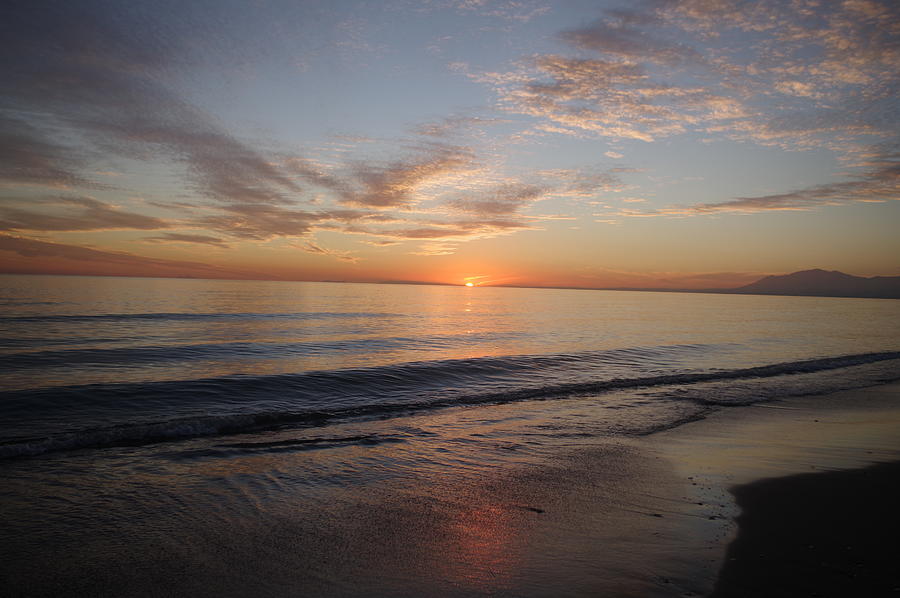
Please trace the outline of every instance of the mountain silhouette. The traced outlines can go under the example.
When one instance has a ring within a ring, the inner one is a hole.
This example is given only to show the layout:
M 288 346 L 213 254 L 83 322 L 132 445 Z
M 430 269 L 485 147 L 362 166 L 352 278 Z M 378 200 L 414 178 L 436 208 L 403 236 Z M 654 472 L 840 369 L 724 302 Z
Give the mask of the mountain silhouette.
M 792 295 L 873 298 L 900 298 L 900 276 L 887 277 L 879 276 L 869 278 L 850 275 L 839 271 L 828 271 L 820 269 L 812 269 L 781 275 L 767 276 L 753 283 L 731 290 L 732 293 L 751 294 Z

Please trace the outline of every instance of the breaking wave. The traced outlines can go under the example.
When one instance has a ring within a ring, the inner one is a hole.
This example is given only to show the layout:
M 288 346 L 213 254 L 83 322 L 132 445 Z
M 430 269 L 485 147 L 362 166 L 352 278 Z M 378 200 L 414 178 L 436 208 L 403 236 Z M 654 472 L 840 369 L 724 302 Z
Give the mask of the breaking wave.
M 531 400 L 554 400 L 635 388 L 659 389 L 657 400 L 692 401 L 702 405 L 742 405 L 774 398 L 778 393 L 745 394 L 740 397 L 688 391 L 701 385 L 741 380 L 773 380 L 820 373 L 900 359 L 900 352 L 867 353 L 780 363 L 746 368 L 634 376 L 633 359 L 642 362 L 644 372 L 652 371 L 654 350 L 662 361 L 668 347 L 612 350 L 590 354 L 522 356 L 422 362 L 378 367 L 272 376 L 243 376 L 156 383 L 92 385 L 0 393 L 0 402 L 7 417 L 48 406 L 55 408 L 65 404 L 96 405 L 99 411 L 132 410 L 138 405 L 158 407 L 139 421 L 106 426 L 92 426 L 3 439 L 0 443 L 0 458 L 24 457 L 69 450 L 136 445 L 270 430 L 290 426 L 321 426 L 350 419 L 394 417 L 452 407 L 497 404 Z M 890 366 L 871 376 L 841 376 L 845 387 L 860 386 L 900 378 L 900 368 Z M 593 361 L 594 373 L 599 363 L 606 363 L 613 377 L 564 382 L 566 372 L 578 372 L 586 361 Z M 168 418 L 158 417 L 166 406 L 194 404 L 196 414 Z M 812 385 L 812 392 L 823 392 L 837 388 Z M 787 384 L 793 394 L 797 393 L 796 385 Z

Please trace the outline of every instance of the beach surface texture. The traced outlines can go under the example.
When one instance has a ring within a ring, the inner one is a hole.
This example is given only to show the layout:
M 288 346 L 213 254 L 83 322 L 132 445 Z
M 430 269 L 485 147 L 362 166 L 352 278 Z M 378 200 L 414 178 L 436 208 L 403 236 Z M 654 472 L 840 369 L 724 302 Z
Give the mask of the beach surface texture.
M 712 597 L 889 596 L 900 593 L 900 578 L 896 565 L 896 542 L 900 521 L 896 507 L 900 498 L 900 464 L 897 460 L 900 447 L 900 385 L 887 385 L 820 396 L 788 399 L 721 415 L 728 420 L 696 423 L 693 430 L 673 430 L 667 438 L 654 439 L 682 472 L 700 472 L 692 476 L 708 500 L 724 499 L 726 488 L 735 502 L 728 504 L 728 512 L 736 523 L 715 581 Z
M 189 504 L 170 504 L 167 509 L 98 512 L 97 505 L 125 500 L 110 483 L 109 495 L 70 505 L 68 517 L 85 517 L 79 534 L 14 540 L 29 552 L 6 553 L 3 563 L 4 596 L 90 595 L 107 596 L 244 595 L 289 595 L 296 587 L 309 596 L 501 595 L 506 596 L 889 596 L 898 588 L 896 569 L 900 385 L 886 385 L 828 395 L 785 399 L 770 404 L 737 408 L 651 436 L 578 447 L 549 455 L 546 460 L 504 465 L 489 476 L 430 477 L 428 485 L 411 481 L 377 486 L 331 505 L 315 505 L 301 490 L 291 495 L 297 511 L 267 508 L 229 513 L 227 505 L 213 515 L 229 521 L 229 526 L 212 526 L 209 513 Z M 67 478 L 58 479 L 56 501 L 76 500 L 66 494 Z M 279 458 L 276 452 L 265 457 L 273 467 Z M 46 521 L 42 528 L 52 531 L 57 522 Z

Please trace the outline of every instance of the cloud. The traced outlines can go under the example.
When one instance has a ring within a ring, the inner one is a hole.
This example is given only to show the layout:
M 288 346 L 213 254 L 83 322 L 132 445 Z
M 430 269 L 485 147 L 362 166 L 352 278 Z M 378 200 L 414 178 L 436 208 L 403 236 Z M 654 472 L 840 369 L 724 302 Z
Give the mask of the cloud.
M 578 201 L 595 197 L 600 193 L 621 191 L 627 187 L 619 177 L 617 173 L 628 171 L 618 168 L 599 170 L 593 166 L 585 168 L 560 168 L 537 171 L 537 175 L 541 178 L 544 186 L 548 189 L 547 193 L 548 197 L 567 198 Z
M 264 203 L 243 203 L 226 206 L 219 214 L 202 217 L 195 220 L 195 224 L 239 238 L 255 240 L 266 240 L 276 236 L 303 236 L 312 230 L 313 224 L 329 219 L 326 215 L 310 212 L 285 208 Z
M 424 186 L 437 184 L 447 177 L 473 166 L 473 156 L 471 151 L 463 147 L 439 145 L 431 145 L 417 155 L 403 160 L 397 160 L 384 166 L 380 166 L 370 163 L 356 165 L 353 173 L 357 188 L 351 190 L 341 187 L 341 203 L 356 206 L 378 208 L 406 208 L 417 202 L 416 194 Z
M 539 201 L 553 197 L 578 199 L 593 195 L 599 191 L 621 187 L 621 183 L 613 173 L 586 169 L 556 169 L 536 172 L 530 177 L 535 182 L 525 182 L 513 179 L 494 185 L 477 184 L 472 191 L 457 194 L 442 202 L 437 207 L 449 210 L 447 219 L 412 219 L 404 221 L 414 226 L 375 226 L 380 223 L 373 218 L 356 219 L 352 225 L 333 229 L 378 237 L 389 242 L 408 241 L 441 241 L 438 243 L 428 243 L 415 253 L 426 255 L 445 255 L 455 251 L 455 244 L 468 240 L 488 238 L 536 228 L 535 223 L 545 220 L 568 219 L 572 217 L 557 214 L 543 215 L 523 214 L 523 210 Z M 434 211 L 426 210 L 418 215 L 433 215 Z M 326 228 L 321 223 L 315 227 Z
M 343 252 L 323 247 L 311 241 L 307 241 L 301 244 L 292 244 L 289 246 L 297 248 L 309 253 L 333 257 L 339 260 L 354 263 L 360 260 L 358 257 L 354 256 L 347 252 Z
M 143 146 L 156 146 L 184 160 L 198 190 L 212 198 L 235 202 L 266 203 L 286 203 L 291 193 L 301 193 L 302 189 L 285 173 L 280 171 L 257 151 L 216 128 L 193 110 L 185 109 L 183 114 L 173 122 L 127 122 L 99 127 L 95 130 L 112 133 L 117 140 L 127 139 L 127 143 L 138 141 Z M 171 112 L 167 117 L 175 116 Z
M 868 161 L 868 170 L 850 181 L 815 186 L 791 192 L 764 196 L 739 198 L 725 202 L 698 204 L 682 209 L 685 214 L 709 214 L 727 212 L 748 213 L 770 211 L 789 211 L 804 210 L 823 205 L 834 205 L 847 202 L 868 201 L 900 200 L 900 152 Z M 670 208 L 668 213 L 677 214 L 679 208 Z
M 377 225 L 395 224 L 406 220 L 381 211 L 345 209 L 327 209 L 312 211 L 261 203 L 259 204 L 236 204 L 224 206 L 213 214 L 196 218 L 186 222 L 194 226 L 206 228 L 228 236 L 248 240 L 263 241 L 278 237 L 303 237 L 316 230 L 328 230 L 348 233 L 369 234 L 371 227 Z
M 482 217 L 495 217 L 502 216 L 507 217 L 518 213 L 520 209 L 542 197 L 548 191 L 544 188 L 525 184 L 507 184 L 487 193 L 483 193 L 473 196 L 467 196 L 451 200 L 447 205 L 457 211 Z
M 20 237 L 0 234 L 0 251 L 26 258 L 17 262 L 13 259 L 7 257 L 2 259 L 4 271 L 67 273 L 100 273 L 117 275 L 181 276 L 249 278 L 251 274 L 237 270 L 222 268 L 199 262 L 161 259 L 136 255 L 124 252 L 106 251 L 85 247 L 42 241 Z
M 433 219 L 436 212 L 432 209 L 419 211 L 416 218 L 401 219 L 391 218 L 375 218 L 378 214 L 366 216 L 355 215 L 351 221 L 333 224 L 326 222 L 315 223 L 310 227 L 364 235 L 378 238 L 377 245 L 384 245 L 407 241 L 426 242 L 413 253 L 423 255 L 446 255 L 454 252 L 457 244 L 468 240 L 489 238 L 535 228 L 539 221 L 569 219 L 573 217 L 557 214 L 543 215 L 523 214 L 524 209 L 545 198 L 567 198 L 578 199 L 595 194 L 601 190 L 619 187 L 621 183 L 613 173 L 596 171 L 592 169 L 557 169 L 535 172 L 530 178 L 536 182 L 525 182 L 509 179 L 500 184 L 486 185 L 481 181 L 469 192 L 458 193 L 435 206 L 448 210 L 446 219 Z M 407 226 L 396 226 L 400 222 Z
M 858 159 L 873 140 L 897 137 L 900 9 L 895 1 L 845 0 L 824 6 L 812 0 L 646 0 L 638 10 L 606 10 L 594 22 L 559 33 L 556 52 L 533 55 L 500 72 L 469 75 L 493 87 L 502 110 L 520 117 L 503 120 L 461 114 L 433 120 L 391 140 L 343 136 L 322 150 L 272 148 L 241 135 L 198 107 L 180 89 L 198 74 L 259 76 L 247 67 L 246 31 L 260 23 L 237 23 L 231 4 L 212 19 L 207 5 L 162 0 L 151 9 L 133 9 L 97 0 L 53 4 L 12 0 L 0 24 L 4 45 L 17 60 L 0 63 L 0 192 L 7 198 L 0 210 L 0 228 L 11 231 L 169 230 L 146 239 L 155 243 L 190 243 L 222 247 L 234 240 L 265 241 L 278 237 L 311 237 L 318 229 L 362 236 L 367 243 L 429 242 L 432 250 L 450 251 L 454 243 L 533 228 L 553 215 L 535 215 L 544 198 L 576 202 L 628 188 L 614 171 L 533 168 L 527 174 L 505 177 L 501 135 L 486 135 L 486 127 L 502 122 L 497 132 L 525 122 L 519 138 L 534 141 L 557 134 L 650 142 L 686 133 L 801 149 L 826 148 Z M 630 217 L 803 209 L 843 201 L 874 201 L 897 197 L 894 159 L 884 154 L 845 181 L 777 194 L 648 211 L 621 211 Z M 88 197 L 100 188 L 108 198 L 146 173 L 125 167 L 130 159 L 175 174 L 182 189 L 160 200 L 120 206 Z M 537 3 L 474 1 L 441 6 L 474 15 L 526 18 L 548 8 Z M 336 25 L 339 46 L 366 49 L 364 15 Z M 67 190 L 68 195 L 25 202 L 22 187 L 39 185 Z M 149 205 L 177 211 L 178 221 L 141 214 Z M 324 255 L 328 248 L 300 241 L 297 248 Z M 308 9 L 279 8 L 293 18 Z M 619 143 L 605 157 L 620 160 Z
M 0 230 L 13 231 L 88 231 L 111 230 L 149 230 L 170 228 L 171 224 L 158 218 L 126 211 L 87 196 L 58 196 L 16 201 L 16 203 L 45 208 L 50 207 L 54 213 L 50 213 L 14 207 L 10 205 L 0 205 Z
M 853 152 L 853 140 L 865 136 L 895 137 L 900 110 L 895 100 L 900 87 L 900 46 L 896 43 L 900 30 L 900 5 L 891 1 L 852 0 L 829 3 L 826 11 L 820 3 L 810 0 L 750 2 L 711 0 L 706 2 L 684 1 L 671 3 L 665 11 L 666 16 L 689 31 L 738 31 L 755 35 L 754 52 L 741 54 L 737 48 L 727 48 L 719 62 L 722 72 L 728 73 L 737 89 L 754 100 L 757 108 L 752 117 L 721 128 L 736 137 L 786 148 L 826 147 L 836 152 Z
M 446 222 L 431 222 L 418 227 L 392 228 L 377 230 L 366 230 L 366 234 L 374 235 L 393 240 L 415 240 L 419 241 L 438 240 L 457 242 L 479 238 L 489 238 L 522 230 L 535 228 L 523 220 L 516 218 L 505 218 L 501 216 L 492 218 L 476 218 Z M 452 245 L 442 243 L 442 252 L 447 252 Z
M 207 206 L 204 206 L 186 202 L 171 202 L 149 201 L 139 200 L 148 205 L 167 210 L 182 213 L 193 214 Z
M 491 17 L 514 22 L 524 23 L 549 11 L 552 7 L 539 1 L 531 0 L 510 0 L 495 2 L 491 2 L 484 0 L 459 0 L 455 2 L 456 8 L 462 12 L 474 12 L 482 16 Z
M 416 240 L 433 239 L 447 239 L 470 236 L 470 229 L 449 225 L 438 226 L 395 229 L 382 231 L 378 234 L 398 239 L 412 239 Z
M 616 18 L 598 20 L 588 27 L 566 31 L 561 34 L 562 39 L 577 47 L 591 50 L 625 59 L 641 59 L 666 65 L 680 65 L 693 62 L 702 63 L 703 59 L 701 54 L 687 45 L 670 41 L 653 34 L 645 28 L 632 25 L 629 21 L 639 20 L 641 25 L 646 25 L 654 21 L 651 17 L 639 13 L 619 11 L 608 13 Z
M 826 11 L 819 1 L 669 0 L 642 2 L 640 10 L 608 10 L 591 25 L 562 32 L 559 37 L 579 51 L 579 56 L 546 54 L 529 57 L 511 71 L 468 75 L 494 87 L 502 109 L 536 119 L 531 132 L 652 141 L 692 131 L 790 149 L 825 148 L 847 156 L 870 137 L 895 138 L 900 109 L 895 99 L 900 91 L 900 4 L 886 0 L 852 0 L 830 3 Z M 690 38 L 690 45 L 676 41 Z
M 560 55 L 544 55 L 531 58 L 518 73 L 490 73 L 474 76 L 478 80 L 492 84 L 497 92 L 503 109 L 539 119 L 538 130 L 583 135 L 598 135 L 614 139 L 631 139 L 649 142 L 659 138 L 684 132 L 688 127 L 700 121 L 736 118 L 745 113 L 740 101 L 698 86 L 678 86 L 652 80 L 650 73 L 643 65 L 630 61 L 565 57 Z
M 423 199 L 421 192 L 426 188 L 439 185 L 455 177 L 465 176 L 469 170 L 477 170 L 474 152 L 468 147 L 432 141 L 414 144 L 405 157 L 391 161 L 361 160 L 349 161 L 338 168 L 328 167 L 305 157 L 289 157 L 284 162 L 285 168 L 308 184 L 334 192 L 339 203 L 355 207 L 383 210 L 409 208 Z
M 890 200 L 900 200 L 900 151 L 883 151 L 870 154 L 867 160 L 859 165 L 863 170 L 847 181 L 814 186 L 789 192 L 763 196 L 734 198 L 728 201 L 669 207 L 645 211 L 621 209 L 615 214 L 628 217 L 683 216 L 711 215 L 725 213 L 749 213 L 783 211 L 802 211 L 824 206 L 835 205 L 851 202 L 876 202 Z
M 845 162 L 855 162 L 859 168 L 846 174 L 847 180 L 764 196 L 650 210 L 620 209 L 614 214 L 629 218 L 805 210 L 848 202 L 873 202 L 899 198 L 897 152 L 867 149 L 876 140 L 888 145 L 898 139 L 900 76 L 900 6 L 896 2 L 857 0 L 834 3 L 826 11 L 815 1 L 674 0 L 644 3 L 644 11 L 606 11 L 605 16 L 587 27 L 563 32 L 560 37 L 584 53 L 576 57 L 554 54 L 531 56 L 511 71 L 468 75 L 495 88 L 502 109 L 534 118 L 535 134 L 558 134 L 652 141 L 688 132 L 706 133 L 709 141 L 726 138 L 779 147 L 786 150 L 828 149 Z M 686 37 L 691 35 L 691 47 L 669 41 Z M 622 154 L 610 151 L 606 155 L 617 160 Z M 734 43 L 749 38 L 753 43 Z
M 452 243 L 438 243 L 424 243 L 415 251 L 409 252 L 413 255 L 430 256 L 438 256 L 451 255 L 455 253 L 457 249 L 456 245 Z
M 333 190 L 341 194 L 349 194 L 350 192 L 346 182 L 337 177 L 332 175 L 320 164 L 313 160 L 307 158 L 296 156 L 292 156 L 285 160 L 284 167 L 289 173 L 297 175 L 306 182 L 317 187 Z
M 229 131 L 178 91 L 199 67 L 245 61 L 241 39 L 228 38 L 229 24 L 210 20 L 205 8 L 163 2 L 156 10 L 131 10 L 94 0 L 53 6 L 14 0 L 0 25 L 5 47 L 18 60 L 0 63 L 0 185 L 42 185 L 81 190 L 101 188 L 114 192 L 135 174 L 126 167 L 129 160 L 172 169 L 190 193 L 205 196 L 202 201 L 145 200 L 144 205 L 179 211 L 179 221 L 164 220 L 82 196 L 30 204 L 9 203 L 0 210 L 0 226 L 11 231 L 80 231 L 173 229 L 177 226 L 213 231 L 216 236 L 174 232 L 145 238 L 154 243 L 189 243 L 225 246 L 230 239 L 264 241 L 277 237 L 305 237 L 320 229 L 375 236 L 429 229 L 412 210 L 433 199 L 443 205 L 443 191 L 485 168 L 472 149 L 446 140 L 494 121 L 472 116 L 449 117 L 418 129 L 415 138 L 392 142 L 394 148 L 375 147 L 372 139 L 342 138 L 347 154 L 364 141 L 371 150 L 336 163 L 259 147 Z M 469 214 L 460 222 L 448 223 L 460 239 L 528 225 L 501 221 L 502 211 L 495 214 Z M 314 210 L 295 207 L 299 199 L 327 209 Z M 525 5 L 510 2 L 504 10 L 517 11 Z M 123 173 L 112 182 L 104 173 Z M 384 158 L 401 149 L 400 157 Z
M 482 126 L 502 122 L 498 119 L 474 116 L 461 116 L 457 115 L 444 118 L 437 121 L 427 123 L 420 125 L 415 128 L 415 134 L 441 139 L 453 138 L 469 132 L 473 129 Z
M 299 193 L 300 188 L 261 154 L 221 129 L 210 117 L 175 94 L 165 82 L 191 59 L 190 45 L 180 35 L 201 36 L 209 32 L 192 8 L 180 11 L 179 19 L 156 23 L 152 12 L 115 10 L 99 2 L 61 3 L 49 9 L 40 3 L 14 1 L 4 13 L 2 33 L 6 50 L 17 59 L 2 62 L 0 77 L 4 82 L 0 97 L 5 115 L 0 121 L 0 157 L 13 157 L 0 172 L 3 181 L 87 187 L 97 169 L 89 164 L 100 157 L 107 161 L 111 156 L 182 161 L 194 185 L 209 196 L 229 201 L 283 202 L 285 193 Z M 65 146 L 54 141 L 61 138 L 72 140 Z
M 91 185 L 90 181 L 77 172 L 84 166 L 84 161 L 70 148 L 52 141 L 53 134 L 23 120 L 6 116 L 0 112 L 0 181 L 13 184 L 41 185 L 64 188 L 76 186 L 83 187 Z
M 162 235 L 153 237 L 145 237 L 144 241 L 164 243 L 182 243 L 203 244 L 218 247 L 227 248 L 228 246 L 223 239 L 206 235 L 187 234 L 177 233 L 166 233 Z
M 544 217 L 521 214 L 524 208 L 546 197 L 576 197 L 621 185 L 614 173 L 574 169 L 535 172 L 526 177 L 503 176 L 487 168 L 468 147 L 443 143 L 422 142 L 411 145 L 411 151 L 405 158 L 382 164 L 371 162 L 349 162 L 344 166 L 326 165 L 303 159 L 285 161 L 307 182 L 334 191 L 339 202 L 356 209 L 305 212 L 273 206 L 227 207 L 227 216 L 206 218 L 201 224 L 224 232 L 228 230 L 247 237 L 262 238 L 266 234 L 305 234 L 318 229 L 374 237 L 380 246 L 406 241 L 450 240 L 454 243 L 534 228 L 534 222 Z M 439 253 L 447 253 L 451 245 L 443 242 Z

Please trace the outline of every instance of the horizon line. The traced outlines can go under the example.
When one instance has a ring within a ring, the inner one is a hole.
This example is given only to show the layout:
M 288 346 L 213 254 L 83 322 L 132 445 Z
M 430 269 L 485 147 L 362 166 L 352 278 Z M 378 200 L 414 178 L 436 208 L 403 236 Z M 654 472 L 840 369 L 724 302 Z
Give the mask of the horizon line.
M 454 283 L 405 280 L 308 280 L 265 278 L 220 278 L 200 276 L 157 276 L 135 275 L 96 274 L 13 272 L 0 272 L 0 275 L 23 276 L 60 276 L 89 278 L 93 277 L 172 280 L 198 280 L 299 283 L 354 284 L 376 284 L 459 287 L 470 288 L 463 283 Z M 646 292 L 712 294 L 738 294 L 772 296 L 829 296 L 837 298 L 893 298 L 891 297 L 877 297 L 838 295 L 820 295 L 808 293 L 789 293 L 741 292 L 747 285 L 736 287 L 698 288 L 625 287 L 591 287 L 556 285 L 551 286 L 511 284 L 498 284 L 494 285 L 474 285 L 474 287 L 495 288 L 509 288 L 563 290 Z M 750 285 L 772 276 L 786 276 L 800 272 L 823 270 L 819 268 L 813 268 L 780 275 L 764 275 Z M 865 280 L 876 278 L 900 278 L 887 276 L 860 277 L 834 270 L 830 271 Z

